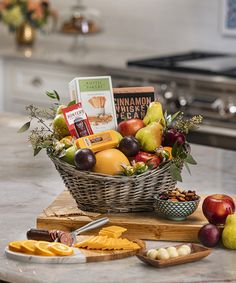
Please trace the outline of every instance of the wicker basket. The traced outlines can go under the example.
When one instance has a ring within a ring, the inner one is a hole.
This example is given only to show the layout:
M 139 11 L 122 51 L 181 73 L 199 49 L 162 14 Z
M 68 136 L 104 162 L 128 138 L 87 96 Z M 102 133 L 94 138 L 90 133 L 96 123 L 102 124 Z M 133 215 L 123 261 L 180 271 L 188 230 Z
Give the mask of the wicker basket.
M 73 166 L 53 156 L 49 156 L 53 162 L 57 170 L 61 176 L 66 186 L 77 203 L 79 208 L 86 211 L 105 213 L 106 212 L 125 212 L 148 211 L 153 211 L 155 201 L 154 196 L 158 193 L 174 188 L 176 184 L 176 181 L 172 179 L 169 170 L 172 161 L 168 162 L 161 168 L 150 170 L 140 175 L 132 176 L 111 176 L 85 171 L 79 171 Z

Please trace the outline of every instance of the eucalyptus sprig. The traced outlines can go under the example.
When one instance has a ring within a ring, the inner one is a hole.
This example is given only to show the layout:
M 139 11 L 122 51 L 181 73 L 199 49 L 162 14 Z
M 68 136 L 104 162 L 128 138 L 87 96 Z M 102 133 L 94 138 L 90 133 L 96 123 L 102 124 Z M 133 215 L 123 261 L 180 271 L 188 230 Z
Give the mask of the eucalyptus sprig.
M 189 165 L 196 165 L 197 163 L 190 153 L 190 145 L 186 142 L 183 144 L 179 144 L 176 142 L 172 148 L 172 157 L 173 155 L 172 163 L 170 166 L 170 172 L 173 178 L 174 179 L 182 182 L 181 172 L 183 165 L 186 168 L 190 175 L 191 175 L 190 169 Z M 196 130 L 202 122 L 203 118 L 201 115 L 194 116 L 190 118 L 185 118 L 183 112 L 179 111 L 172 115 L 165 112 L 164 117 L 166 121 L 166 126 L 164 130 L 166 133 L 170 129 L 175 129 L 176 131 L 186 135 L 188 134 L 190 130 Z
M 182 145 L 176 143 L 173 145 L 172 152 L 172 157 L 173 155 L 172 163 L 170 166 L 170 172 L 172 177 L 176 180 L 182 182 L 181 172 L 182 168 L 183 164 L 191 176 L 191 170 L 190 172 L 189 164 L 192 165 L 196 165 L 197 163 L 196 161 L 190 153 L 190 146 L 186 143 Z
M 54 119 L 57 109 L 59 104 L 60 98 L 57 92 L 55 90 L 51 91 L 47 91 L 46 94 L 49 97 L 57 101 L 48 109 L 40 109 L 32 105 L 26 106 L 26 109 L 29 114 L 29 121 L 24 124 L 18 131 L 18 133 L 23 133 L 29 129 L 34 120 L 40 126 L 35 127 L 30 133 L 28 138 L 33 148 L 34 156 L 35 156 L 44 148 L 48 150 L 48 152 L 54 153 L 56 155 L 60 154 L 63 149 L 61 145 L 59 147 L 58 141 L 55 137 L 52 127 L 52 123 L 47 121 Z

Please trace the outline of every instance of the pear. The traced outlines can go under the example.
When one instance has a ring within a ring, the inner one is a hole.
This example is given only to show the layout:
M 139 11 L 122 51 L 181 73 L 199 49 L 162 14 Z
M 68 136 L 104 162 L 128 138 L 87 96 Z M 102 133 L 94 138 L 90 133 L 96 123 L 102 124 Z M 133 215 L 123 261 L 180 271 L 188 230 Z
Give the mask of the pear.
M 157 121 L 161 121 L 161 123 L 164 127 L 165 125 L 165 121 L 164 117 L 161 103 L 157 101 L 153 101 L 155 102 L 151 102 L 148 108 L 145 116 L 143 120 L 144 124 L 147 125 L 151 123 L 152 122 Z
M 137 133 L 136 132 L 135 138 L 140 142 L 142 150 L 149 152 L 154 152 L 156 148 L 160 147 L 160 146 L 162 142 L 163 127 L 161 123 L 154 121 L 156 122 L 152 122 L 145 127 L 140 129 Z
M 227 216 L 225 226 L 222 235 L 222 239 L 223 245 L 227 248 L 232 249 L 236 249 L 236 214 L 231 214 Z
M 70 134 L 70 132 L 69 131 L 65 120 L 63 114 L 57 114 L 52 123 L 53 129 L 56 134 L 61 138 L 66 137 L 64 136 L 69 136 Z
M 59 115 L 57 114 L 62 114 L 63 113 L 62 110 L 63 109 L 67 107 L 66 105 L 60 105 L 57 109 L 56 114 Z

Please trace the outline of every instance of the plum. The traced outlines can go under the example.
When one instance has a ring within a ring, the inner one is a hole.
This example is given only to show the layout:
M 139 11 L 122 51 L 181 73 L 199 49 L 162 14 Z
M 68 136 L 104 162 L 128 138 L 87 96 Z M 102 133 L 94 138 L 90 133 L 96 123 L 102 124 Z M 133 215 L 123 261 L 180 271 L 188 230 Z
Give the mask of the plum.
M 176 130 L 172 128 L 170 129 L 169 129 L 166 133 L 164 137 L 164 145 L 167 146 L 173 146 L 176 142 L 181 145 L 183 145 L 185 142 L 186 141 L 185 136 L 184 134 L 179 132 Z
M 209 247 L 214 247 L 218 244 L 220 240 L 221 234 L 217 226 L 216 226 L 212 224 L 207 224 L 203 226 L 202 226 L 199 231 L 198 234 L 198 238 L 199 240 L 204 246 Z
M 91 170 L 94 166 L 96 163 L 96 159 L 95 155 L 92 150 L 85 148 L 84 149 L 80 149 L 77 151 L 76 152 L 74 158 L 74 162 L 76 166 L 79 170 Z
M 127 157 L 132 157 L 139 153 L 140 148 L 140 144 L 138 140 L 134 137 L 132 136 L 127 136 L 122 139 L 119 145 L 118 149 L 124 153 Z

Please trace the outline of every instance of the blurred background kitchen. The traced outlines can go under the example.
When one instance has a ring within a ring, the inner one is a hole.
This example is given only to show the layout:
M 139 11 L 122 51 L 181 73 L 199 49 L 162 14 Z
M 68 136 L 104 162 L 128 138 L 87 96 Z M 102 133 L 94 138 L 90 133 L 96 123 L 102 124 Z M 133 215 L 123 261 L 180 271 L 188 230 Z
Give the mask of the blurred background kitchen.
M 230 0 L 119 0 L 79 1 L 73 0 L 29 1 L 23 13 L 16 6 L 19 1 L 2 0 L 0 7 L 0 111 L 25 114 L 25 105 L 32 103 L 43 107 L 48 106 L 48 99 L 43 93 L 49 89 L 57 89 L 63 101 L 68 101 L 68 82 L 77 76 L 111 75 L 114 87 L 153 85 L 157 96 L 169 111 L 174 112 L 181 110 L 190 115 L 201 114 L 204 118 L 204 124 L 199 131 L 191 133 L 191 142 L 236 150 L 236 55 L 236 0 Z

